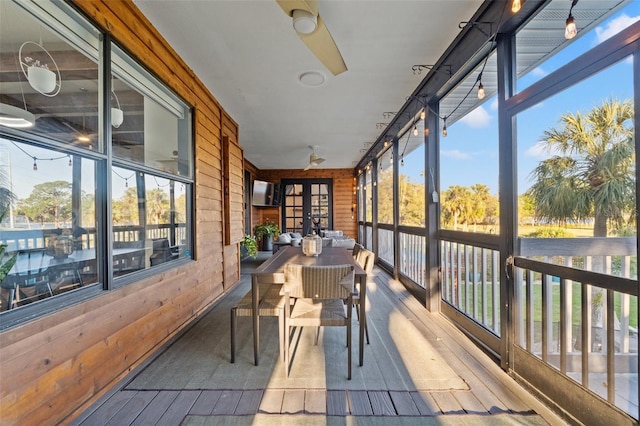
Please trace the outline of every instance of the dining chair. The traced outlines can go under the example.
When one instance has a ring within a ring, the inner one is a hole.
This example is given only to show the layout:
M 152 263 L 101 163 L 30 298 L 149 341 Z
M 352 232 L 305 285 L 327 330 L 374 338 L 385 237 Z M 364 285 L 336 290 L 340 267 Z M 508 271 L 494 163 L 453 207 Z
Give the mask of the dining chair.
M 274 282 L 262 278 L 260 285 L 260 289 L 258 311 L 258 316 L 278 317 L 278 327 L 279 349 L 280 358 L 284 360 L 284 346 L 285 342 L 284 329 L 284 318 L 285 306 L 284 302 L 285 298 L 282 294 L 282 283 Z M 252 317 L 253 313 L 253 307 L 252 290 L 250 289 L 240 300 L 237 304 L 232 307 L 230 313 L 231 331 L 230 341 L 231 349 L 230 362 L 235 363 L 237 323 L 237 317 Z
M 23 265 L 22 270 L 13 275 L 6 277 L 11 282 L 8 303 L 8 309 L 12 309 L 44 298 L 53 296 L 53 292 L 50 284 L 49 277 L 48 263 L 45 258 L 46 254 L 44 249 L 27 249 L 18 251 L 18 262 Z
M 361 248 L 356 257 L 356 261 L 362 268 L 366 273 L 368 278 L 372 273 L 375 262 L 375 253 L 367 249 Z M 359 312 L 360 296 L 359 285 L 356 285 L 357 294 L 353 297 L 354 304 L 356 307 L 356 312 L 358 316 L 358 320 L 360 321 Z M 370 342 L 367 322 L 366 319 L 364 325 L 367 344 L 371 343 Z
M 354 248 L 353 246 L 352 254 L 355 260 L 357 257 L 359 252 L 364 249 L 364 247 L 363 245 L 359 243 L 355 243 Z
M 295 298 L 291 312 L 285 311 L 285 323 L 284 327 L 286 339 L 284 348 L 285 356 L 285 373 L 289 377 L 290 361 L 290 337 L 292 328 L 310 326 L 319 328 L 325 326 L 337 326 L 346 327 L 348 360 L 348 379 L 351 379 L 351 339 L 352 328 L 351 324 L 353 299 L 355 291 L 355 277 L 353 265 L 312 266 L 308 265 L 287 264 L 284 269 L 285 281 L 283 288 L 286 307 L 289 303 L 290 298 Z M 318 342 L 318 328 L 315 333 L 314 345 Z

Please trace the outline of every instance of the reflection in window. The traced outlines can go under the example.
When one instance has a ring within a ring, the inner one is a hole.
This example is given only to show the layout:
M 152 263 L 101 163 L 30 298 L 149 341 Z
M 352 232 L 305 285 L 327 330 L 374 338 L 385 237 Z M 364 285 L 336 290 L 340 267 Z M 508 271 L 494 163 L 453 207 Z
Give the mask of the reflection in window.
M 111 110 L 112 131 L 113 135 L 112 144 L 115 157 L 151 167 L 167 173 L 189 177 L 192 173 L 191 162 L 190 110 L 180 100 L 158 83 L 155 79 L 129 58 L 115 45 L 113 51 L 113 67 L 116 71 L 112 77 Z M 135 86 L 133 82 L 140 82 L 144 84 Z
M 0 301 L 2 311 L 16 308 L 98 282 L 97 271 L 95 213 L 95 162 L 79 156 L 1 138 L 0 143 L 0 173 L 2 177 L 3 215 L 0 227 L 0 243 L 7 245 L 3 263 L 14 256 L 18 259 L 1 284 Z
M 33 17 L 25 8 L 38 9 L 38 6 L 23 4 L 22 6 L 10 1 L 2 1 L 0 7 L 0 54 L 3 58 L 1 78 L 2 98 L 0 105 L 4 125 L 80 148 L 99 151 L 98 128 L 98 32 L 88 27 L 64 29 L 64 33 L 54 32 Z M 33 118 L 34 126 L 22 126 L 15 120 L 26 114 Z M 66 5 L 57 5 L 64 9 Z
M 112 173 L 113 186 L 112 203 L 113 237 L 113 255 L 114 275 L 118 276 L 141 270 L 183 257 L 189 256 L 189 239 L 187 224 L 187 189 L 185 183 L 114 166 Z

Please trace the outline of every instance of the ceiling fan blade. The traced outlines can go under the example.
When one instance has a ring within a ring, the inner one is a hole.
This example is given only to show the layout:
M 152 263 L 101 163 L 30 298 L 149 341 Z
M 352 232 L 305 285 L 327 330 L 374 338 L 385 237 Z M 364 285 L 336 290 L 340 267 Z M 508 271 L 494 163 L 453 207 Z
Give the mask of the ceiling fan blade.
M 316 16 L 318 15 L 318 0 L 276 0 L 285 13 L 290 17 L 293 15 L 293 10 L 303 10 L 308 12 Z
M 310 163 L 302 170 L 306 171 L 308 170 L 312 167 L 312 163 Z
M 319 165 L 325 161 L 325 159 L 320 157 L 316 157 L 312 163 L 314 166 L 318 166 Z
M 334 75 L 338 75 L 347 70 L 344 60 L 334 40 L 324 22 L 318 12 L 318 0 L 276 0 L 283 10 L 288 16 L 292 17 L 294 10 L 303 10 L 317 17 L 316 30 L 309 34 L 297 33 L 298 35 L 312 52 L 329 71 Z
M 317 15 L 317 28 L 312 34 L 297 34 L 325 67 L 335 76 L 347 71 L 347 67 L 341 54 L 335 42 L 321 17 Z

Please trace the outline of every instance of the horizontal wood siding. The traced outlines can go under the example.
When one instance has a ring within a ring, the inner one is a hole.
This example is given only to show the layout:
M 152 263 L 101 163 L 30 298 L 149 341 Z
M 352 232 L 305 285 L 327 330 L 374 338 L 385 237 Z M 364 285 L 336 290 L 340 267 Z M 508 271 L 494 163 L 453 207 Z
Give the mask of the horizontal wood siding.
M 333 180 L 333 224 L 334 229 L 343 231 L 346 236 L 357 237 L 356 219 L 356 212 L 351 210 L 355 206 L 354 183 L 353 176 L 354 169 L 311 169 L 306 171 L 302 170 L 275 170 L 260 170 L 255 178 L 277 183 L 280 183 L 282 179 L 311 178 L 329 178 Z M 258 216 L 254 218 L 260 221 L 263 216 L 273 217 L 274 211 L 278 213 L 278 219 L 277 223 L 280 223 L 280 209 L 265 208 L 258 209 Z M 253 226 L 261 222 L 255 222 Z
M 195 172 L 195 261 L 185 266 L 169 270 L 153 277 L 104 294 L 98 297 L 0 333 L 0 413 L 2 425 L 67 423 L 205 310 L 239 279 L 238 245 L 224 246 L 222 147 L 220 137 L 223 128 L 233 143 L 238 144 L 238 126 L 223 110 L 221 106 L 130 0 L 76 0 L 75 4 L 126 49 L 190 104 L 194 106 Z

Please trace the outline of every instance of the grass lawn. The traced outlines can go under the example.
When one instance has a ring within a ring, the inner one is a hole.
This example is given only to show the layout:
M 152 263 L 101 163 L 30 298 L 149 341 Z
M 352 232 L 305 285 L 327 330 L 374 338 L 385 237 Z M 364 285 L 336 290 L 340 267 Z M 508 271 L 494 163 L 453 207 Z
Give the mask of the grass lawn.
M 572 325 L 580 325 L 581 309 L 581 283 L 573 283 L 571 287 L 572 299 Z M 542 285 L 539 283 L 533 283 L 533 318 L 535 322 L 542 322 Z M 552 322 L 559 322 L 560 318 L 560 285 L 556 283 L 551 284 L 552 310 Z M 638 328 L 638 308 L 637 297 L 631 296 L 630 300 L 629 315 L 629 323 L 631 327 Z M 492 297 L 493 291 L 491 283 L 487 283 L 486 292 L 488 320 L 491 324 L 492 309 L 493 303 Z M 463 305 L 458 307 L 466 312 L 465 298 L 467 297 L 466 291 L 472 292 L 472 287 L 470 282 L 468 287 L 463 283 L 460 287 L 462 301 Z M 614 295 L 614 308 L 619 319 L 621 316 L 621 312 L 622 294 L 616 292 Z M 482 312 L 481 283 L 477 284 L 477 310 L 480 317 Z M 473 298 L 471 294 L 468 295 L 468 314 L 473 317 Z M 456 301 L 450 301 L 457 305 Z

